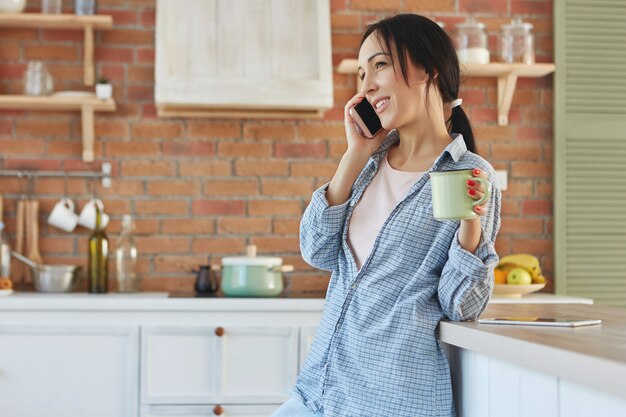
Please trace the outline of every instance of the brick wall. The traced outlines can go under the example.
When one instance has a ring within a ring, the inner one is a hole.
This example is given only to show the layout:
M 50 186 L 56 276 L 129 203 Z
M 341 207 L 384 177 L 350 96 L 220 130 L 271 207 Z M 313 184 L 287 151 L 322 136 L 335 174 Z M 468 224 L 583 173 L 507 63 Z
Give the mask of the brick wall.
M 298 224 L 311 192 L 330 178 L 345 147 L 342 120 L 343 103 L 355 92 L 354 77 L 335 73 L 335 106 L 321 121 L 261 120 L 159 119 L 155 115 L 153 95 L 155 0 L 98 0 L 99 12 L 114 15 L 115 29 L 96 33 L 97 74 L 111 78 L 118 107 L 115 113 L 96 113 L 96 162 L 89 164 L 81 162 L 80 117 L 75 113 L 0 111 L 1 169 L 99 170 L 102 162 L 112 162 L 114 178 L 111 189 L 102 189 L 96 182 L 95 191 L 101 196 L 112 219 L 107 231 L 114 244 L 122 214 L 131 213 L 137 221 L 137 234 L 145 289 L 190 290 L 194 277 L 191 269 L 205 262 L 208 254 L 218 261 L 221 256 L 243 253 L 247 244 L 257 244 L 260 254 L 282 255 L 287 263 L 297 266 L 287 284 L 294 291 L 324 291 L 329 275 L 309 268 L 298 255 Z M 460 95 L 476 129 L 479 150 L 496 168 L 509 171 L 509 188 L 504 194 L 501 231 L 496 245 L 499 253 L 528 252 L 540 255 L 546 275 L 552 278 L 552 76 L 539 79 L 519 79 L 511 110 L 509 127 L 497 127 L 496 80 L 484 78 L 466 79 Z M 444 23 L 449 34 L 470 12 L 487 25 L 493 54 L 500 26 L 517 15 L 534 24 L 538 62 L 552 62 L 552 0 L 332 0 L 332 34 L 334 66 L 342 59 L 356 57 L 359 38 L 367 23 L 397 11 L 419 12 Z M 28 60 L 43 60 L 55 78 L 55 90 L 82 89 L 82 32 L 74 31 L 37 30 L 0 28 L 0 94 L 21 93 L 22 75 Z M 70 235 L 47 225 L 45 220 L 54 203 L 66 192 L 81 208 L 93 190 L 85 179 L 38 179 L 34 188 L 40 203 L 41 250 L 46 261 L 85 263 L 88 231 L 80 227 Z M 15 201 L 21 190 L 17 179 L 0 178 L 0 191 L 4 197 L 4 217 L 11 238 L 15 229 Z M 39 11 L 40 1 L 28 0 L 28 11 Z M 73 1 L 64 1 L 65 12 L 73 12 Z

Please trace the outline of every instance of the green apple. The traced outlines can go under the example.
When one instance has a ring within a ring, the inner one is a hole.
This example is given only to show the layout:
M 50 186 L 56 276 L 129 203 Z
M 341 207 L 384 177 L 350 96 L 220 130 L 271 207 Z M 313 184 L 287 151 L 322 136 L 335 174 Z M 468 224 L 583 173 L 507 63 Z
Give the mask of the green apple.
M 532 277 L 530 273 L 524 268 L 519 267 L 513 269 L 508 273 L 507 278 L 507 284 L 520 285 L 530 285 L 532 282 Z

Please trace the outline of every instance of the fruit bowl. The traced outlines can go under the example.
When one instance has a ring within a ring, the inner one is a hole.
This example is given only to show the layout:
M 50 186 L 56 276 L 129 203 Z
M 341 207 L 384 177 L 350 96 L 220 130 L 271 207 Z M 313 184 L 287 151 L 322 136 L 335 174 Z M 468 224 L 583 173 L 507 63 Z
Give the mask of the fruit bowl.
M 532 293 L 540 290 L 546 286 L 545 282 L 540 284 L 519 285 L 511 284 L 494 284 L 493 295 L 497 295 L 499 297 L 516 298 L 520 298 L 524 295 Z

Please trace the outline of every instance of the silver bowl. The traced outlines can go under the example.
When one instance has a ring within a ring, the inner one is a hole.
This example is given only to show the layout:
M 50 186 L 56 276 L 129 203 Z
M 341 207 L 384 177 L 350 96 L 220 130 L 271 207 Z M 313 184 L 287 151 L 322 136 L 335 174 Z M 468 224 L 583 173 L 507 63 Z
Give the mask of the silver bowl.
M 38 265 L 38 268 L 30 267 L 34 283 L 35 289 L 40 292 L 50 292 L 55 293 L 72 291 L 78 279 L 78 273 L 81 268 L 80 266 L 68 265 Z

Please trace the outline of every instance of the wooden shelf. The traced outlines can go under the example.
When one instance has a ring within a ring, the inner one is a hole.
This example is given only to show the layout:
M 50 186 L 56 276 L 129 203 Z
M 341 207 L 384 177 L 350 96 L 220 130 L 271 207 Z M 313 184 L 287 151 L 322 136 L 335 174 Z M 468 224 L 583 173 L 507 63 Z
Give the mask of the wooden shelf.
M 29 13 L 0 13 L 0 26 L 7 27 L 49 29 L 63 29 L 84 30 L 84 49 L 83 53 L 84 77 L 84 84 L 88 86 L 93 86 L 95 82 L 94 57 L 94 30 L 105 30 L 113 28 L 113 20 L 112 16 L 106 15 L 94 15 L 80 16 L 72 14 L 51 14 Z
M 43 96 L 4 95 L 0 95 L 0 109 L 14 109 L 38 111 L 81 111 L 81 122 L 83 149 L 82 156 L 84 162 L 92 162 L 94 158 L 94 112 L 98 111 L 107 112 L 111 112 L 116 110 L 116 105 L 113 99 L 105 100 L 100 100 L 95 97 L 67 97 Z
M 542 63 L 529 65 L 525 64 L 490 63 L 488 64 L 465 64 L 461 65 L 461 71 L 464 75 L 472 77 L 497 77 L 498 81 L 498 124 L 504 126 L 508 124 L 508 116 L 518 77 L 537 78 L 545 76 L 555 71 L 555 65 L 551 63 Z M 338 72 L 345 74 L 356 74 L 358 66 L 356 59 L 343 59 L 338 67 Z M 357 75 L 357 86 L 360 86 L 360 80 Z

